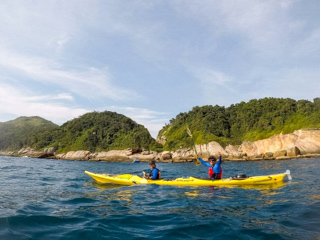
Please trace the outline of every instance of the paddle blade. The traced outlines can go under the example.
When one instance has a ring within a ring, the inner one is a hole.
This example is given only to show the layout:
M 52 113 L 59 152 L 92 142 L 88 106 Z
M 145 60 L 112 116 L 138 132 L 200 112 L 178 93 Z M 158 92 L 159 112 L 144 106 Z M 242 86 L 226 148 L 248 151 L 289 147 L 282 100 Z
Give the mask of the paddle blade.
M 197 158 L 196 165 L 196 166 L 200 166 L 201 164 L 201 163 Z
M 285 174 L 287 175 L 289 181 L 293 180 L 292 179 L 292 177 L 290 171 L 290 170 L 286 170 Z
M 147 184 L 148 183 L 147 179 L 145 179 L 143 178 L 140 182 L 140 184 Z

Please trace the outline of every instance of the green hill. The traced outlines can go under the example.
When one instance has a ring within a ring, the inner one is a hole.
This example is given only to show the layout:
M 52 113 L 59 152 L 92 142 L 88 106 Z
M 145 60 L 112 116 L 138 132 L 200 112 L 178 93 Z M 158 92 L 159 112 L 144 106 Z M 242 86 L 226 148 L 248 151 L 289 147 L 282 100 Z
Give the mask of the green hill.
M 320 98 L 316 98 L 313 102 L 305 100 L 299 100 L 276 98 L 265 98 L 258 100 L 252 100 L 246 103 L 242 102 L 228 107 L 212 106 L 195 107 L 187 113 L 181 113 L 171 120 L 158 134 L 158 138 L 165 137 L 166 141 L 164 148 L 166 150 L 173 150 L 182 147 L 189 147 L 192 145 L 191 138 L 187 135 L 186 128 L 187 123 L 193 133 L 196 143 L 207 143 L 211 141 L 216 141 L 224 146 L 228 144 L 239 144 L 245 140 L 249 140 L 253 141 L 266 138 L 281 132 L 286 133 L 290 133 L 297 129 L 320 127 Z
M 104 151 L 117 149 L 134 148 L 141 148 L 157 150 L 158 147 L 163 148 L 151 136 L 148 130 L 143 126 L 138 124 L 131 119 L 123 115 L 112 112 L 106 111 L 101 113 L 97 112 L 87 113 L 80 117 L 67 122 L 60 127 L 52 131 L 47 131 L 36 134 L 29 139 L 27 145 L 37 149 L 42 149 L 48 147 L 55 147 L 60 152 L 64 152 L 76 150 L 88 150 L 92 152 L 99 151 Z
M 57 128 L 59 126 L 51 122 L 40 117 L 19 117 L 17 119 L 2 123 L 0 123 L 0 150 L 12 151 L 21 149 L 28 141 L 27 139 L 32 135 L 36 133 Z

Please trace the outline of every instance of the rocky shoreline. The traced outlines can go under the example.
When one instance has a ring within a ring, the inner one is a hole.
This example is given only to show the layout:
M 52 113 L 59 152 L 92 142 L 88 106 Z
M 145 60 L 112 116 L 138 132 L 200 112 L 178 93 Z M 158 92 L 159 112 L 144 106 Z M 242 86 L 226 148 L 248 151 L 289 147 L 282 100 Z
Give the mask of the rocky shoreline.
M 224 161 L 246 161 L 269 160 L 283 160 L 288 159 L 320 157 L 320 129 L 301 129 L 289 134 L 278 134 L 266 139 L 252 142 L 244 142 L 238 146 L 229 145 L 224 148 L 217 142 L 211 142 L 207 144 L 195 145 L 200 157 L 206 159 L 211 155 L 215 155 L 222 154 Z M 106 152 L 100 152 L 92 153 L 86 150 L 72 151 L 65 153 L 56 153 L 54 148 L 48 148 L 41 152 L 28 148 L 24 148 L 17 152 L 6 152 L 0 151 L 0 155 L 19 157 L 45 158 L 66 160 L 89 161 L 124 162 L 132 162 L 136 157 L 142 162 L 147 162 L 150 160 L 155 160 L 158 162 L 192 162 L 196 160 L 196 156 L 192 148 L 183 149 L 179 149 L 175 151 L 166 151 L 159 153 L 151 151 L 140 151 L 136 149 L 114 150 Z

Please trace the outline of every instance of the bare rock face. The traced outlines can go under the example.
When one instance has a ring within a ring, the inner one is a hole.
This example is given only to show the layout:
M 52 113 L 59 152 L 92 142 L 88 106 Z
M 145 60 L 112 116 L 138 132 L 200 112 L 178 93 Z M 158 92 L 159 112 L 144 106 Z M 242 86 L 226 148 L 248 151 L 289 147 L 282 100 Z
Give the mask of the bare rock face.
M 61 154 L 56 155 L 56 157 L 61 159 L 68 160 L 75 160 L 82 161 L 89 160 L 90 151 L 78 150 L 80 151 L 72 151 L 65 153 L 67 154 L 59 155 Z
M 241 151 L 242 150 L 238 147 L 240 146 L 228 145 L 225 149 L 225 150 L 229 156 L 238 156 Z
M 65 159 L 65 157 L 66 153 L 62 153 L 60 154 L 56 154 L 56 158 L 59 159 Z
M 83 161 L 87 160 L 94 161 L 106 161 L 125 162 L 129 162 L 133 160 L 133 159 L 137 157 L 141 160 L 145 161 L 152 160 L 156 160 L 161 158 L 158 155 L 158 153 L 150 151 L 141 153 L 134 154 L 132 153 L 132 149 L 128 149 L 124 150 L 113 150 L 106 152 L 100 152 L 92 153 L 89 151 L 80 150 L 78 151 L 72 151 L 62 154 L 57 154 L 54 156 L 58 159 L 69 160 L 76 160 Z
M 175 162 L 190 160 L 196 159 L 196 156 L 193 150 L 189 148 L 185 148 L 183 149 L 179 149 L 174 152 L 173 151 L 172 158 Z
M 229 155 L 227 151 L 223 149 L 219 143 L 213 141 L 207 144 L 199 144 L 195 145 L 198 156 L 199 157 L 206 159 L 210 156 L 217 156 L 220 154 L 224 156 L 225 156 Z M 194 149 L 189 148 L 185 148 L 183 149 L 179 149 L 173 152 L 172 154 L 172 158 L 175 162 L 188 161 L 196 160 L 197 157 L 195 153 Z
M 11 152 L 1 151 L 0 149 L 0 156 L 11 156 L 12 157 L 17 155 L 15 153 L 10 151 Z
M 292 158 L 293 157 L 298 157 L 296 156 L 300 155 L 300 151 L 298 147 L 294 146 L 296 147 L 294 147 L 287 149 L 287 156 Z
M 291 149 L 295 147 L 299 149 L 301 154 L 313 154 L 320 153 L 320 129 L 312 129 L 310 130 L 297 130 L 290 134 L 282 134 L 275 135 L 269 138 L 253 142 L 244 142 L 241 146 L 241 150 L 246 153 L 250 156 L 255 156 L 261 154 L 265 154 L 266 152 L 270 152 L 274 153 L 278 151 L 283 150 Z
M 124 150 L 113 150 L 106 152 L 98 152 L 94 159 L 104 161 L 128 161 L 132 158 L 129 157 L 132 156 L 132 151 L 128 149 Z
M 267 159 L 273 158 L 273 153 L 271 152 L 267 152 L 264 154 L 264 158 Z
M 264 154 L 259 154 L 255 156 L 255 159 L 264 159 Z
M 168 160 L 172 159 L 172 153 L 168 151 L 163 151 L 165 152 L 162 152 L 160 159 L 160 160 L 164 161 L 162 160 Z
M 291 158 L 287 156 L 286 156 L 279 156 L 274 159 L 279 160 L 286 160 Z
M 147 154 L 135 154 L 131 156 L 130 155 L 130 159 L 133 161 L 136 157 L 137 158 L 141 161 L 143 162 L 147 162 L 151 160 L 160 160 L 160 154 L 156 153 L 158 152 L 152 152 L 152 151 Z
M 51 154 L 49 153 L 54 154 L 55 152 L 55 148 L 54 147 L 50 147 L 49 149 L 48 147 L 47 153 L 48 153 Z
M 165 136 L 163 135 L 159 135 L 156 140 L 157 142 L 163 145 L 167 142 L 167 140 Z
M 22 148 L 22 149 L 18 151 L 18 155 L 22 155 L 26 154 L 30 152 L 31 152 L 35 151 L 31 148 L 29 147 L 25 148 Z
M 202 153 L 203 158 L 204 157 L 215 156 L 221 155 L 220 154 L 225 156 L 228 155 L 227 151 L 223 148 L 221 146 L 218 142 L 213 141 L 206 144 L 202 144 L 196 145 L 196 149 L 198 153 Z
M 295 142 L 295 146 L 298 147 L 302 155 L 303 154 L 316 154 L 320 153 L 320 129 L 315 129 L 311 130 L 298 130 L 293 133 L 295 135 L 298 137 L 297 141 Z
M 33 149 L 29 147 L 25 148 L 23 148 L 18 152 L 18 156 L 25 156 L 35 158 L 45 158 L 54 156 L 54 153 L 49 153 L 46 149 L 44 152 L 36 151 Z
M 278 151 L 273 154 L 273 158 L 277 159 L 279 157 L 283 157 L 287 155 L 287 151 L 285 150 L 282 150 Z

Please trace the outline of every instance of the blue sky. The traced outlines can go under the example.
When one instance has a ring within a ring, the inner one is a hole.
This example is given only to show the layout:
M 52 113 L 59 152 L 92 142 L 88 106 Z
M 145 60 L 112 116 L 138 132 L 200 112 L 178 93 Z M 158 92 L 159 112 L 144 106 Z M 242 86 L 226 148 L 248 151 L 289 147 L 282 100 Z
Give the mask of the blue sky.
M 154 137 L 164 124 L 181 112 L 190 111 L 194 106 L 211 105 L 217 104 L 225 106 L 254 98 L 277 97 L 311 100 L 320 96 L 320 2 L 309 0 L 262 0 L 217 0 L 189 1 L 185 0 L 149 1 L 121 0 L 109 1 L 35 1 L 21 1 L 3 0 L 0 4 L 0 121 L 6 121 L 21 116 L 40 116 L 59 124 L 63 123 L 87 112 L 109 110 L 124 114 L 147 127 Z

